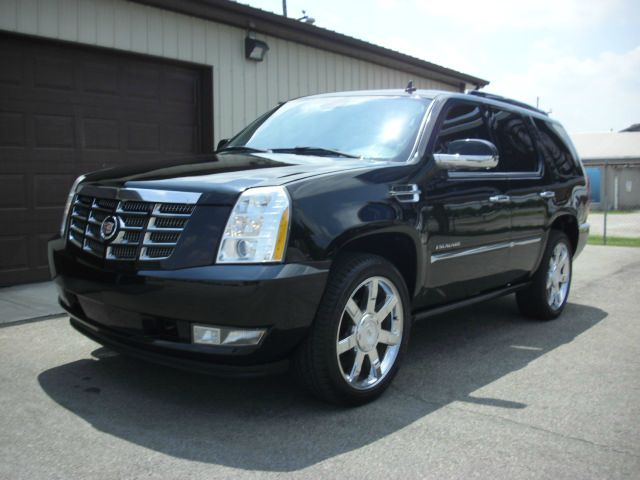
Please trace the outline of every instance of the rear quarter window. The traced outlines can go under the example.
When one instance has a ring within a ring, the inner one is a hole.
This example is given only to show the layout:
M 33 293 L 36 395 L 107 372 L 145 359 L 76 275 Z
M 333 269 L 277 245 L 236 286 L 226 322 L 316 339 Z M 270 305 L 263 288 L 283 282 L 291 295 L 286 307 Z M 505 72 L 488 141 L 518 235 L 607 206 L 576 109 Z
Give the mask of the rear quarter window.
M 557 178 L 564 179 L 568 179 L 580 175 L 577 160 L 570 148 L 567 140 L 562 139 L 566 134 L 562 128 L 553 123 L 534 118 L 534 123 L 538 132 L 538 141 L 540 152 L 544 159 L 546 164 Z

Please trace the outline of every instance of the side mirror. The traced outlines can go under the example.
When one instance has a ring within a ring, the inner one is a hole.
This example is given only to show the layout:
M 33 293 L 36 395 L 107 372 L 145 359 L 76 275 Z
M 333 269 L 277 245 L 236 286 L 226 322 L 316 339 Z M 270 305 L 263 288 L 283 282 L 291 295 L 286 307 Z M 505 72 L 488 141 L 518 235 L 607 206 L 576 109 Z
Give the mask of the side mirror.
M 229 139 L 222 139 L 218 142 L 216 150 L 217 151 L 223 148 L 229 143 Z
M 437 153 L 433 155 L 435 163 L 438 168 L 448 170 L 465 169 L 478 170 L 495 168 L 498 164 L 499 158 L 498 151 L 494 144 L 488 141 L 480 139 L 463 139 L 453 141 L 448 144 L 447 153 Z

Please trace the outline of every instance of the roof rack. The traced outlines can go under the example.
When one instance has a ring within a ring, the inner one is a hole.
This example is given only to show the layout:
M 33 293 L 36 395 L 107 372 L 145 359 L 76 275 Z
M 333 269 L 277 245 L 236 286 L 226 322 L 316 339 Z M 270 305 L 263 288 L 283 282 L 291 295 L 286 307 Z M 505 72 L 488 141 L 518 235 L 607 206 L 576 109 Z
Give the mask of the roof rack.
M 522 102 L 510 99 L 502 96 L 480 91 L 477 90 L 473 90 L 467 93 L 473 95 L 480 97 L 498 101 L 510 104 L 548 116 L 548 113 L 544 111 Z

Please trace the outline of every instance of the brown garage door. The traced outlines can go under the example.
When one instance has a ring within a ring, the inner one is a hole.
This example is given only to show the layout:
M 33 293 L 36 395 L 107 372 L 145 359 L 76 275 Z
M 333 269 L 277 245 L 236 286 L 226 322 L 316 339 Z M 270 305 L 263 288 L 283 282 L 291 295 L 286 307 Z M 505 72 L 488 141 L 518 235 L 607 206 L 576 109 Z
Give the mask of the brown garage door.
M 46 243 L 59 228 L 63 206 L 73 178 L 85 172 L 132 162 L 146 162 L 168 157 L 210 150 L 212 142 L 210 87 L 210 69 L 110 51 L 0 34 L 0 192 L 0 286 L 47 279 Z

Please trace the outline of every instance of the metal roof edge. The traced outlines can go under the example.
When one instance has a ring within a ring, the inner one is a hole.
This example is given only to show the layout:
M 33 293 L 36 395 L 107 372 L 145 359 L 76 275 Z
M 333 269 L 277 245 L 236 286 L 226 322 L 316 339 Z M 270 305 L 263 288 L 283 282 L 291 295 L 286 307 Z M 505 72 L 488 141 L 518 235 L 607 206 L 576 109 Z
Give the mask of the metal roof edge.
M 333 31 L 249 6 L 226 0 L 131 0 L 137 3 L 189 15 L 254 31 L 328 51 L 345 55 L 422 76 L 427 76 L 456 87 L 462 92 L 469 83 L 479 88 L 489 85 L 489 81 L 423 60 Z

